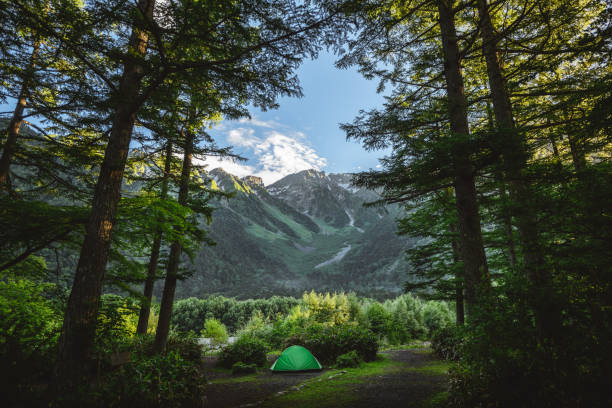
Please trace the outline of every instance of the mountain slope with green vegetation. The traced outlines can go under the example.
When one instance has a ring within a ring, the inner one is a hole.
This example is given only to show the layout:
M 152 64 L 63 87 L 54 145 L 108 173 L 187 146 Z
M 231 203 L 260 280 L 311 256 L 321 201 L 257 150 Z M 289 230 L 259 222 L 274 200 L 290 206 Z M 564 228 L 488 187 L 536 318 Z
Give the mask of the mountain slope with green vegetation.
M 274 294 L 298 294 L 307 289 L 365 292 L 382 297 L 397 294 L 406 278 L 407 263 L 404 259 L 404 250 L 414 242 L 410 239 L 397 236 L 395 220 L 400 211 L 398 207 L 364 207 L 363 203 L 375 201 L 378 197 L 375 192 L 350 186 L 351 174 L 327 174 L 312 169 L 289 175 L 266 188 L 260 178 L 252 176 L 238 178 L 218 168 L 210 172 L 212 188 L 235 193 L 234 197 L 216 202 L 210 236 L 217 245 L 203 247 L 188 267 L 194 270 L 193 276 L 178 287 L 178 294 L 182 297 L 219 293 L 243 298 L 264 296 Z

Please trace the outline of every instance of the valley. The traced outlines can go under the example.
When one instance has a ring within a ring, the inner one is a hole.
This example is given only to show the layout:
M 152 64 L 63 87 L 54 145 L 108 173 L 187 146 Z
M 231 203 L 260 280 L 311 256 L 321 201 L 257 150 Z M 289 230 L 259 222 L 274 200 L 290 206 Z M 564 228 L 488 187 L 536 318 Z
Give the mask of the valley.
M 262 180 L 253 176 L 239 178 L 218 168 L 210 171 L 211 188 L 234 194 L 233 198 L 216 200 L 212 225 L 208 229 L 216 245 L 202 247 L 191 264 L 186 260 L 186 268 L 193 268 L 193 276 L 178 284 L 178 297 L 199 296 L 215 293 L 243 298 L 267 296 L 273 294 L 298 295 L 305 290 L 344 291 L 367 292 L 370 296 L 387 297 L 397 295 L 407 277 L 407 265 L 403 252 L 415 242 L 413 238 L 397 236 L 395 221 L 401 211 L 398 206 L 364 207 L 363 203 L 375 201 L 378 197 L 375 192 L 351 186 L 351 174 L 326 174 L 320 171 L 308 170 L 289 175 L 268 186 L 264 186 Z

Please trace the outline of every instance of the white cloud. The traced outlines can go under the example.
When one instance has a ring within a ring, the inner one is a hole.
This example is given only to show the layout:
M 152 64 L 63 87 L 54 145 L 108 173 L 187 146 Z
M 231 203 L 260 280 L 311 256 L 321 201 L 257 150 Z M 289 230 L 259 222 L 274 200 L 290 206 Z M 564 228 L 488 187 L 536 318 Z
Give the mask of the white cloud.
M 226 136 L 228 144 L 234 146 L 241 155 L 252 158 L 247 163 L 215 158 L 207 158 L 204 163 L 208 165 L 208 169 L 213 169 L 221 166 L 225 171 L 240 177 L 248 175 L 253 175 L 261 177 L 266 185 L 273 183 L 287 175 L 309 169 L 315 169 L 320 170 L 327 165 L 327 160 L 319 155 L 314 149 L 307 144 L 306 137 L 302 132 L 290 130 L 277 130 L 281 125 L 272 130 L 272 122 L 253 123 L 252 121 L 238 121 L 242 126 L 227 131 Z M 267 128 L 262 134 L 257 136 L 254 129 L 246 126 L 250 125 Z M 260 123 L 270 124 L 270 126 L 264 126 Z
M 238 120 L 238 123 L 243 124 L 261 127 L 273 129 L 274 128 L 282 127 L 283 126 L 279 123 L 274 121 L 263 121 L 258 119 L 254 116 L 249 119 L 250 118 L 243 118 Z
M 217 157 L 212 157 L 208 156 L 204 160 L 200 159 L 195 160 L 198 165 L 205 165 L 207 166 L 206 170 L 209 171 L 221 167 L 227 172 L 234 175 L 239 177 L 243 177 L 254 174 L 256 170 L 253 166 L 248 165 L 244 162 L 234 161 L 230 159 L 224 159 Z
M 267 132 L 266 138 L 259 144 L 255 146 L 254 152 L 258 160 L 260 168 L 256 175 L 261 176 L 266 184 L 272 183 L 277 180 L 287 175 L 308 169 L 315 169 L 320 170 L 327 165 L 327 160 L 319 156 L 314 149 L 300 141 L 276 131 Z
M 254 137 L 254 130 L 252 129 L 241 128 L 231 129 L 228 133 L 227 140 L 232 146 L 249 147 L 251 148 L 258 143 L 258 139 Z

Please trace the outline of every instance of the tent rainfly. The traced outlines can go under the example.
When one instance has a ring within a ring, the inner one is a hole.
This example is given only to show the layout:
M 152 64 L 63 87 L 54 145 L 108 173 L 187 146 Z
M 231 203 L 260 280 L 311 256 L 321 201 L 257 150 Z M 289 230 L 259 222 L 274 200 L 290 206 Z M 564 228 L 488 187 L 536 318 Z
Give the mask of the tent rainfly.
M 270 368 L 271 371 L 276 372 L 287 372 L 306 371 L 321 370 L 323 368 L 316 358 L 305 348 L 301 346 L 294 345 L 285 349 Z

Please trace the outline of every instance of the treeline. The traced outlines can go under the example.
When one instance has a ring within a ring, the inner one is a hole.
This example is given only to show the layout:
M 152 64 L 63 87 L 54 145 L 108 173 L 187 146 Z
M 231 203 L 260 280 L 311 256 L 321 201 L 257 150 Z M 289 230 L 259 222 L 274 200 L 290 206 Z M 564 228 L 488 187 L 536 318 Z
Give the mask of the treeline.
M 354 322 L 380 336 L 381 340 L 390 344 L 402 344 L 414 339 L 428 339 L 436 330 L 455 324 L 455 315 L 446 302 L 421 300 L 408 294 L 380 302 L 373 299 L 359 297 L 354 294 L 321 294 L 313 292 L 303 294 L 302 299 L 274 296 L 267 299 L 250 299 L 241 301 L 221 296 L 213 296 L 203 299 L 193 298 L 183 299 L 176 302 L 173 311 L 173 326 L 177 331 L 197 333 L 201 333 L 207 320 L 215 319 L 224 325 L 230 334 L 239 334 L 247 330 L 252 330 L 254 326 L 269 325 L 270 330 L 275 325 L 281 325 L 289 320 L 294 321 L 300 316 L 319 323 Z
M 449 402 L 454 406 L 540 407 L 547 406 L 609 406 L 611 396 L 601 394 L 612 367 L 607 349 L 612 345 L 610 251 L 611 166 L 612 74 L 610 61 L 612 7 L 605 1 L 426 0 L 398 2 L 365 2 L 356 16 L 361 29 L 337 64 L 342 67 L 355 66 L 368 78 L 376 78 L 388 93 L 384 107 L 363 112 L 351 123 L 342 124 L 348 138 L 359 141 L 369 150 L 386 148 L 391 152 L 381 161 L 382 169 L 360 173 L 354 180 L 360 186 L 383 189 L 383 203 L 402 203 L 410 215 L 398 221 L 401 233 L 424 238 L 407 253 L 420 284 L 406 284 L 405 290 L 429 292 L 434 288 L 436 297 L 455 301 L 460 330 L 448 339 L 461 357 L 452 379 Z

